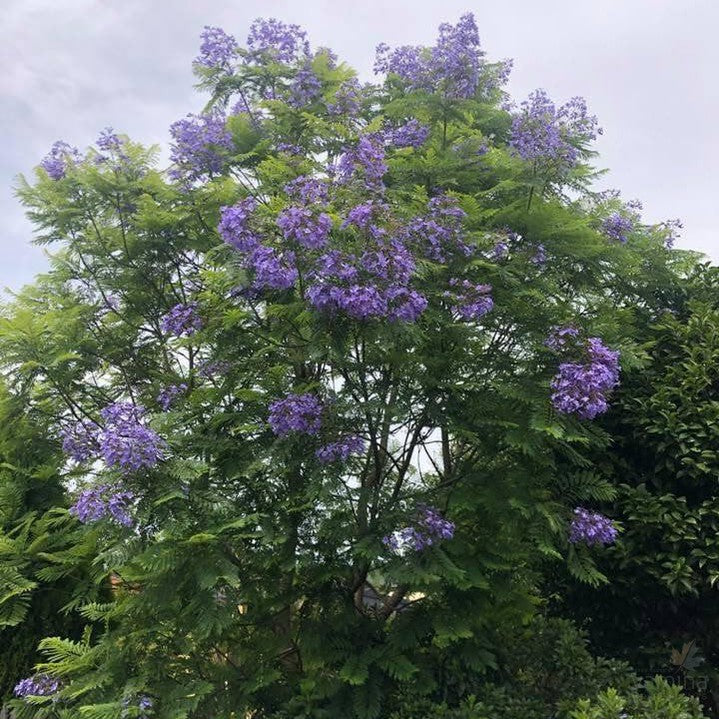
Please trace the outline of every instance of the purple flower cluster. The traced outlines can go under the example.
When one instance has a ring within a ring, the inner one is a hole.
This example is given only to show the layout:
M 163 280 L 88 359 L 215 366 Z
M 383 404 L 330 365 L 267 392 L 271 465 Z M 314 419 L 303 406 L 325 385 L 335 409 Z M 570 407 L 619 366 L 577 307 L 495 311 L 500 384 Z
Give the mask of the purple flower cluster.
M 493 300 L 489 294 L 492 289 L 490 285 L 482 284 L 474 284 L 467 280 L 460 280 L 453 278 L 449 280 L 450 289 L 443 294 L 451 300 L 453 311 L 466 321 L 477 320 L 493 309 Z
M 292 63 L 310 56 L 309 44 L 305 33 L 299 26 L 292 24 L 286 24 L 274 18 L 266 19 L 259 18 L 252 23 L 247 40 L 247 44 L 249 51 L 249 59 L 256 61 L 268 60 L 280 63 Z
M 364 320 L 381 317 L 397 321 L 414 322 L 427 306 L 426 298 L 408 286 L 415 268 L 414 259 L 403 243 L 397 239 L 387 240 L 379 228 L 370 225 L 370 235 L 375 241 L 375 247 L 370 246 L 359 257 L 334 250 L 323 254 L 318 260 L 315 271 L 311 274 L 307 294 L 310 303 L 318 310 L 330 311 L 338 310 L 355 319 Z
M 255 290 L 285 290 L 291 288 L 298 279 L 298 271 L 295 265 L 295 252 L 283 251 L 260 243 L 260 238 L 250 227 L 251 216 L 256 207 L 256 201 L 248 197 L 233 206 L 222 208 L 218 231 L 225 241 L 237 249 L 242 255 L 242 263 L 253 273 L 253 286 Z M 304 247 L 311 248 L 319 247 L 325 244 L 331 227 L 331 218 L 323 212 L 316 216 L 308 209 L 292 205 L 281 212 L 276 221 L 287 240 L 294 240 Z M 299 178 L 288 185 L 292 192 L 301 197 L 319 196 L 321 192 L 321 183 L 310 178 Z
M 101 152 L 95 156 L 94 161 L 96 165 L 101 165 L 107 163 L 112 159 L 116 160 L 113 167 L 118 168 L 128 163 L 129 159 L 128 155 L 122 149 L 124 144 L 122 139 L 115 133 L 111 127 L 106 127 L 100 134 L 96 142 L 96 146 Z
M 104 152 L 110 152 L 110 153 L 119 151 L 122 146 L 122 141 L 119 137 L 113 130 L 111 127 L 106 127 L 100 134 L 96 142 L 97 147 Z
M 140 711 L 137 715 L 139 719 L 145 719 L 148 717 L 154 706 L 154 702 L 152 698 L 146 695 L 140 695 L 138 696 L 125 698 L 122 703 L 123 709 L 122 716 L 124 717 L 128 715 L 128 710 L 131 706 L 135 706 Z
M 679 218 L 667 220 L 659 225 L 660 229 L 663 233 L 665 237 L 665 245 L 669 250 L 673 247 L 676 241 L 680 237 L 683 224 Z
M 83 523 L 91 523 L 106 519 L 125 527 L 131 527 L 134 523 L 130 510 L 136 498 L 133 492 L 125 490 L 118 485 L 103 484 L 83 490 L 78 497 L 76 503 L 68 510 Z
M 301 146 L 296 144 L 285 142 L 278 142 L 276 145 L 277 152 L 287 153 L 289 155 L 300 157 L 304 155 L 305 151 Z
M 329 190 L 328 184 L 323 180 L 309 176 L 304 175 L 294 179 L 285 185 L 284 190 L 290 197 L 307 205 L 323 204 L 327 201 Z
M 320 447 L 316 452 L 316 457 L 323 463 L 330 463 L 339 461 L 346 462 L 351 455 L 363 453 L 365 447 L 365 443 L 363 439 L 356 435 L 350 435 L 339 440 Z
M 577 346 L 580 333 L 578 328 L 571 326 L 555 326 L 551 329 L 549 334 L 544 343 L 546 347 L 556 352 L 561 351 L 568 347 L 573 347 Z
M 226 33 L 222 28 L 210 26 L 205 26 L 201 36 L 200 54 L 195 60 L 196 64 L 202 67 L 216 69 L 227 69 L 236 53 L 238 48 L 237 43 L 234 37 Z
M 403 125 L 395 129 L 389 129 L 384 132 L 385 140 L 388 144 L 398 148 L 411 147 L 417 149 L 426 143 L 430 134 L 430 127 L 421 124 L 415 117 Z
M 414 219 L 407 226 L 404 231 L 405 236 L 428 258 L 437 262 L 445 262 L 449 256 L 458 255 L 468 256 L 471 252 L 471 248 L 463 241 L 464 234 L 463 223 L 466 214 L 459 206 L 456 198 L 446 195 L 440 195 L 431 199 L 428 204 L 428 214 Z
M 221 207 L 221 219 L 217 229 L 223 240 L 242 252 L 251 252 L 259 243 L 259 239 L 249 226 L 250 217 L 258 205 L 253 197 L 248 197 L 231 206 Z
M 410 90 L 418 90 L 441 93 L 447 97 L 457 99 L 473 97 L 478 90 L 483 63 L 478 32 L 474 16 L 469 13 L 462 16 L 456 25 L 445 23 L 439 26 L 439 35 L 435 46 L 428 48 L 413 46 L 403 46 L 391 50 L 385 43 L 378 46 L 375 64 L 375 72 L 396 75 L 404 81 Z
M 82 419 L 70 425 L 63 427 L 60 432 L 62 440 L 62 447 L 64 452 L 77 462 L 83 462 L 89 459 L 96 454 L 98 449 L 97 442 L 97 436 L 100 429 L 98 425 L 93 421 L 89 419 Z
M 226 119 L 222 113 L 216 111 L 198 115 L 189 114 L 171 125 L 170 130 L 174 142 L 171 146 L 170 160 L 175 164 L 169 175 L 174 179 L 191 181 L 203 179 L 209 175 L 220 173 L 223 168 L 227 155 L 233 148 L 232 134 L 226 129 Z
M 293 79 L 289 89 L 289 104 L 296 108 L 304 108 L 318 100 L 322 93 L 322 84 L 310 65 L 299 70 Z
M 286 290 L 292 287 L 298 279 L 298 271 L 295 265 L 295 255 L 292 251 L 283 252 L 267 246 L 260 245 L 247 257 L 247 264 L 254 274 L 254 280 L 253 285 L 256 290 L 268 289 L 273 290 Z
M 327 110 L 330 115 L 337 116 L 352 117 L 356 116 L 360 108 L 362 97 L 360 82 L 355 78 L 351 78 L 341 84 L 336 92 L 332 101 L 327 103 Z
M 23 679 L 14 688 L 15 697 L 44 696 L 49 696 L 56 693 L 60 687 L 60 681 L 57 679 L 46 674 L 36 674 L 35 676 Z
M 300 394 L 292 393 L 281 399 L 276 400 L 269 405 L 269 424 L 275 435 L 282 437 L 295 433 L 314 435 L 320 430 L 324 405 L 316 395 L 310 393 Z
M 420 552 L 439 541 L 453 539 L 455 527 L 454 523 L 442 517 L 436 509 L 429 507 L 422 507 L 415 524 L 396 531 L 389 535 L 384 537 L 382 541 L 387 548 L 394 553 L 402 555 L 409 551 Z
M 203 324 L 202 318 L 198 315 L 198 303 L 193 301 L 186 304 L 180 303 L 176 305 L 160 319 L 160 327 L 163 332 L 179 337 L 185 336 L 189 337 L 202 328 Z
M 494 246 L 491 251 L 491 258 L 496 262 L 501 261 L 507 258 L 509 254 L 509 243 L 500 239 Z
M 306 207 L 294 206 L 288 206 L 278 216 L 276 222 L 286 241 L 295 241 L 307 249 L 320 249 L 326 245 L 332 225 L 331 217 L 324 212 L 316 214 Z
M 186 392 L 188 388 L 187 384 L 183 383 L 178 385 L 170 385 L 161 390 L 156 399 L 157 402 L 161 408 L 165 411 L 169 410 L 175 400 Z
M 166 445 L 160 436 L 153 430 L 144 424 L 145 411 L 143 407 L 126 402 L 117 402 L 106 407 L 100 412 L 105 426 L 98 432 L 98 442 L 100 453 L 108 467 L 116 467 L 125 472 L 134 472 L 147 468 L 152 468 L 163 458 Z
M 601 227 L 604 234 L 611 239 L 622 243 L 626 243 L 628 239 L 628 235 L 633 231 L 634 224 L 631 218 L 624 215 L 616 210 L 603 220 Z
M 221 376 L 229 372 L 232 367 L 232 363 L 225 360 L 207 360 L 198 365 L 197 372 L 197 376 L 207 379 L 211 379 L 219 375 Z
M 51 179 L 58 180 L 64 178 L 68 169 L 82 160 L 81 156 L 78 150 L 67 143 L 63 141 L 56 141 L 52 146 L 50 151 L 46 157 L 41 161 L 40 165 L 46 172 Z
M 351 208 L 341 226 L 342 230 L 352 225 L 360 229 L 369 229 L 372 221 L 378 213 L 387 207 L 383 204 L 370 201 L 358 205 Z
M 119 402 L 110 405 L 101 411 L 102 425 L 88 419 L 82 420 L 60 430 L 63 441 L 63 450 L 77 462 L 83 462 L 96 457 L 101 457 L 109 467 L 115 466 L 126 472 L 152 467 L 162 458 L 165 444 L 158 434 L 144 424 L 145 409 L 140 406 L 125 402 Z
M 547 255 L 545 246 L 542 244 L 538 244 L 536 247 L 534 252 L 530 259 L 531 262 L 538 267 L 544 267 L 547 261 Z
M 383 138 L 377 134 L 367 134 L 360 137 L 355 147 L 347 149 L 340 158 L 335 170 L 339 183 L 345 183 L 358 178 L 367 190 L 374 191 L 382 191 L 384 187 L 383 178 L 388 169 L 385 159 L 385 151 Z
M 602 514 L 590 511 L 578 506 L 574 511 L 570 526 L 569 541 L 574 544 L 579 543 L 584 543 L 590 546 L 611 544 L 617 539 L 618 532 L 612 521 Z
M 567 362 L 560 364 L 559 371 L 551 382 L 552 392 L 551 398 L 555 408 L 560 412 L 567 414 L 574 414 L 583 419 L 592 419 L 608 410 L 607 394 L 619 383 L 619 352 L 611 350 L 605 346 L 599 338 L 589 338 L 584 346 L 585 356 L 581 362 Z
M 580 158 L 580 148 L 601 133 L 596 117 L 588 114 L 585 101 L 579 97 L 575 97 L 557 109 L 544 90 L 539 89 L 531 93 L 528 100 L 522 102 L 520 111 L 513 119 L 509 144 L 517 155 L 526 161 L 552 162 L 562 169 L 571 168 L 577 164 Z

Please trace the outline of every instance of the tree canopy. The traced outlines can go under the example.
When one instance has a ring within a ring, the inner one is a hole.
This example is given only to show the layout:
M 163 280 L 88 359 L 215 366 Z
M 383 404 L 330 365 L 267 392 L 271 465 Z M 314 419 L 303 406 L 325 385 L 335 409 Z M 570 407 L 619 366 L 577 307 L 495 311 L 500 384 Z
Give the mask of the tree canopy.
M 402 691 L 457 704 L 471 684 L 497 668 L 502 628 L 526 624 L 541 603 L 539 574 L 547 562 L 565 565 L 573 577 L 594 587 L 606 579 L 596 561 L 623 527 L 599 511 L 617 492 L 592 460 L 612 436 L 596 419 L 608 410 L 623 376 L 649 360 L 637 331 L 670 310 L 678 283 L 697 262 L 692 254 L 672 249 L 677 223 L 645 224 L 638 204 L 597 189 L 592 143 L 600 129 L 580 97 L 556 106 L 542 90 L 513 106 L 504 88 L 512 63 L 487 60 L 471 14 L 443 26 L 433 47 L 377 48 L 377 83 L 365 84 L 330 49 L 312 49 L 302 29 L 273 19 L 253 22 L 244 47 L 221 29 L 206 27 L 194 69 L 208 104 L 171 125 L 170 168 L 158 168 L 158 154 L 107 128 L 84 153 L 60 141 L 18 191 L 42 243 L 52 246 L 51 268 L 4 308 L 0 345 L 7 392 L 41 428 L 70 502 L 0 527 L 0 547 L 20 536 L 36 562 L 18 561 L 11 591 L 0 591 L 0 621 L 14 626 L 23 621 L 38 581 L 78 577 L 63 607 L 84 624 L 84 632 L 44 638 L 36 671 L 16 686 L 18 717 L 314 717 L 379 717 Z

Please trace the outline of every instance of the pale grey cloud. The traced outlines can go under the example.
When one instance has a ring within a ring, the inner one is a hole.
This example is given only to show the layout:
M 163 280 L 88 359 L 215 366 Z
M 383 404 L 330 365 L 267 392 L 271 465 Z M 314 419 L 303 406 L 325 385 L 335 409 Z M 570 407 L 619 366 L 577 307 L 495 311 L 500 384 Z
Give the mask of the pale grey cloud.
M 330 46 L 369 80 L 375 44 L 431 43 L 438 24 L 471 9 L 477 16 L 483 43 L 491 58 L 514 57 L 516 66 L 509 87 L 518 100 L 540 85 L 560 102 L 578 94 L 584 95 L 606 130 L 598 145 L 602 166 L 612 168 L 603 183 L 643 200 L 649 222 L 679 216 L 686 222 L 682 246 L 699 249 L 719 260 L 719 240 L 714 233 L 719 220 L 719 137 L 714 126 L 719 109 L 719 87 L 713 75 L 719 63 L 715 31 L 719 24 L 719 4 L 712 0 L 507 0 L 479 5 L 468 0 L 363 0 L 304 0 L 300 3 L 277 0 L 121 0 L 5 0 L 0 34 L 0 88 L 4 142 L 0 152 L 0 202 L 3 260 L 0 264 L 0 284 L 17 288 L 47 263 L 40 249 L 30 245 L 31 231 L 11 190 L 14 175 L 28 173 L 58 137 L 81 147 L 92 142 L 101 128 L 110 125 L 144 143 L 167 143 L 169 123 L 202 105 L 203 99 L 194 93 L 190 63 L 197 50 L 199 33 L 205 24 L 218 24 L 242 39 L 255 16 L 275 16 L 305 26 L 314 44 Z

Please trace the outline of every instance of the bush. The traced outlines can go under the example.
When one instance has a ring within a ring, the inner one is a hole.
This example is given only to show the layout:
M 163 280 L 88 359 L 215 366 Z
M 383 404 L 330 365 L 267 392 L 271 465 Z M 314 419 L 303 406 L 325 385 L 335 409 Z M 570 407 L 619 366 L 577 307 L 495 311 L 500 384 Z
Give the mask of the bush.
M 656 678 L 643 684 L 643 691 L 623 694 L 612 687 L 599 694 L 595 699 L 583 699 L 578 702 L 576 708 L 570 712 L 569 719 L 702 719 L 704 715 L 697 699 L 685 696 L 679 686 L 671 685 L 661 678 Z
M 453 719 L 545 719 L 549 716 L 566 716 L 580 698 L 593 696 L 610 687 L 627 694 L 636 693 L 640 681 L 625 663 L 593 657 L 589 650 L 586 635 L 567 620 L 539 617 L 522 632 L 509 628 L 497 641 L 501 648 L 497 667 L 490 676 L 457 677 L 454 684 L 455 696 L 445 702 L 436 697 L 417 698 L 411 691 L 398 700 L 400 705 L 389 715 L 390 719 L 429 719 L 449 717 Z

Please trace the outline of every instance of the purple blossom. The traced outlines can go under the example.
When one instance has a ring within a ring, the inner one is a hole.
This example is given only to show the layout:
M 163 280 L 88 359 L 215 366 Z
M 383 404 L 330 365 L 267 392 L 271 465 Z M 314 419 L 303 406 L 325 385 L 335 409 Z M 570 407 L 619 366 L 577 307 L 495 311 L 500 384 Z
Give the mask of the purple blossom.
M 552 392 L 551 398 L 554 406 L 561 413 L 574 414 L 583 419 L 592 419 L 608 409 L 607 394 L 619 383 L 619 353 L 606 347 L 599 338 L 588 338 L 585 348 L 586 356 L 582 362 L 567 362 L 560 364 L 558 373 L 551 382 Z
M 251 59 L 258 60 L 268 59 L 280 63 L 292 63 L 309 56 L 310 52 L 306 34 L 299 26 L 292 24 L 286 24 L 276 19 L 260 19 L 254 21 L 251 26 L 247 41 Z
M 77 462 L 83 462 L 89 459 L 96 454 L 98 448 L 97 443 L 98 434 L 100 429 L 98 425 L 93 421 L 89 419 L 81 419 L 71 425 L 61 428 L 62 445 L 63 451 Z
M 168 411 L 176 399 L 187 391 L 188 387 L 184 382 L 178 385 L 169 385 L 161 390 L 156 399 L 157 402 L 164 411 Z
M 81 157 L 79 151 L 64 141 L 56 141 L 52 146 L 50 151 L 46 157 L 41 161 L 40 165 L 46 172 L 50 178 L 57 181 L 65 177 L 67 170 L 81 161 Z
M 416 322 L 419 317 L 424 311 L 428 304 L 427 300 L 420 292 L 403 287 L 390 287 L 385 293 L 388 303 L 388 319 L 392 321 L 399 321 L 409 323 Z
M 320 447 L 316 452 L 316 457 L 323 463 L 330 463 L 339 461 L 346 462 L 351 455 L 363 453 L 365 447 L 365 443 L 363 439 L 356 435 L 352 435 Z
M 415 261 L 411 254 L 403 243 L 397 240 L 392 240 L 388 243 L 380 245 L 373 249 L 364 251 L 360 259 L 360 265 L 364 270 L 375 278 L 386 280 L 394 284 L 406 284 L 413 275 L 415 268 Z
M 397 148 L 412 147 L 416 149 L 422 146 L 426 142 L 429 137 L 430 131 L 429 127 L 420 123 L 417 119 L 413 118 L 400 127 L 393 130 L 386 131 L 385 136 L 387 143 Z
M 522 102 L 520 111 L 513 119 L 509 144 L 515 153 L 524 160 L 532 162 L 537 161 L 554 163 L 561 169 L 567 169 L 576 165 L 580 159 L 580 148 L 602 132 L 597 125 L 597 118 L 588 114 L 585 101 L 579 97 L 572 98 L 564 105 L 557 109 L 544 90 L 533 91 L 527 101 Z
M 290 86 L 290 90 L 289 104 L 296 108 L 303 108 L 314 103 L 321 96 L 322 90 L 322 83 L 310 66 L 299 70 L 295 76 Z
M 327 104 L 327 110 L 330 115 L 347 117 L 354 117 L 359 111 L 362 98 L 360 83 L 356 78 L 351 78 L 341 84 L 334 96 L 333 101 Z
M 383 207 L 371 201 L 355 206 L 349 211 L 345 220 L 340 227 L 344 229 L 352 224 L 361 229 L 367 229 L 370 223 L 377 211 L 378 207 Z
M 160 327 L 163 332 L 179 337 L 185 336 L 189 337 L 202 328 L 203 324 L 202 318 L 198 315 L 198 303 L 193 301 L 186 304 L 180 303 L 176 305 L 160 319 Z
M 285 185 L 284 190 L 290 197 L 306 205 L 314 205 L 327 203 L 329 187 L 325 181 L 309 176 L 300 176 Z
M 282 437 L 295 433 L 314 435 L 321 429 L 321 418 L 324 407 L 320 399 L 312 393 L 298 394 L 292 393 L 281 399 L 276 400 L 269 405 L 269 424 L 275 435 Z
M 277 151 L 289 154 L 289 155 L 300 156 L 304 155 L 305 150 L 300 145 L 284 142 L 279 142 L 276 146 Z
M 618 532 L 612 521 L 602 514 L 590 511 L 578 506 L 574 511 L 570 526 L 569 541 L 574 544 L 584 543 L 590 546 L 611 544 L 617 539 Z
M 455 528 L 454 523 L 442 517 L 438 510 L 426 506 L 421 508 L 415 524 L 396 531 L 389 535 L 384 537 L 382 541 L 388 549 L 394 553 L 404 555 L 409 551 L 420 552 L 439 541 L 453 539 Z
M 547 255 L 545 246 L 542 244 L 537 244 L 535 251 L 530 260 L 532 263 L 539 267 L 543 267 L 547 261 Z
M 321 255 L 318 259 L 314 269 L 308 276 L 307 298 L 316 309 L 330 312 L 339 311 L 354 319 L 363 320 L 382 318 L 406 322 L 414 322 L 427 306 L 426 298 L 408 286 L 415 269 L 415 261 L 405 244 L 396 239 L 387 240 L 384 233 L 374 226 L 366 222 L 366 213 L 371 211 L 368 206 L 358 206 L 355 210 L 354 220 L 362 225 L 366 225 L 373 245 L 359 256 L 346 254 L 334 250 Z
M 238 48 L 237 43 L 234 37 L 226 33 L 222 28 L 210 26 L 205 26 L 201 36 L 200 54 L 195 60 L 196 64 L 205 68 L 220 69 L 227 69 L 236 53 Z
M 249 223 L 252 215 L 257 206 L 256 200 L 249 196 L 232 206 L 220 208 L 221 218 L 217 229 L 223 240 L 240 251 L 246 253 L 252 251 L 259 243 L 259 238 L 250 227 Z
M 20 681 L 14 688 L 14 693 L 16 697 L 43 696 L 49 696 L 56 693 L 60 687 L 60 681 L 56 678 L 50 676 L 46 674 L 37 674 L 32 677 L 26 678 Z
M 439 35 L 436 46 L 432 48 L 429 68 L 432 75 L 440 81 L 440 87 L 448 97 L 461 98 L 471 97 L 476 93 L 483 53 L 480 48 L 480 41 L 474 16 L 469 12 L 460 17 L 459 22 L 454 26 L 448 23 L 440 24 Z
M 507 58 L 495 64 L 489 71 L 486 83 L 488 90 L 498 88 L 506 84 L 508 81 L 513 68 L 514 62 L 512 58 Z
M 676 241 L 680 237 L 683 224 L 679 218 L 667 220 L 658 226 L 665 237 L 665 245 L 669 250 L 673 247 Z
M 100 134 L 96 142 L 97 147 L 104 152 L 119 152 L 123 144 L 119 136 L 115 133 L 111 127 L 106 127 Z
M 323 212 L 317 215 L 313 214 L 311 210 L 303 207 L 291 206 L 284 209 L 278 216 L 276 222 L 286 240 L 295 241 L 307 249 L 318 249 L 324 246 L 327 242 L 332 225 L 331 217 Z
M 556 326 L 552 327 L 549 334 L 544 343 L 550 349 L 557 352 L 569 347 L 573 347 L 577 345 L 577 339 L 580 335 L 578 328 L 571 326 Z
M 271 247 L 260 245 L 250 254 L 249 265 L 254 273 L 254 288 L 259 289 L 285 290 L 292 287 L 298 279 L 298 271 L 294 264 L 295 256 L 293 252 L 280 252 Z
M 87 524 L 106 519 L 125 527 L 133 527 L 134 521 L 130 512 L 136 497 L 132 492 L 125 490 L 118 485 L 103 484 L 82 490 L 75 503 L 70 509 L 70 513 L 77 517 L 80 522 Z
M 393 50 L 384 44 L 378 46 L 374 70 L 378 73 L 392 74 L 401 78 L 408 86 L 408 90 L 421 90 L 441 93 L 450 98 L 459 99 L 473 97 L 478 90 L 483 63 L 478 32 L 474 17 L 471 13 L 463 14 L 456 25 L 445 23 L 439 26 L 439 34 L 436 45 L 430 48 L 407 46 L 398 47 Z
M 347 255 L 338 250 L 330 250 L 319 257 L 316 264 L 316 274 L 318 279 L 325 279 L 334 277 L 341 281 L 352 282 L 358 277 L 358 271 L 356 263 L 356 257 L 353 255 Z
M 335 300 L 338 307 L 351 317 L 362 320 L 374 317 L 382 317 L 387 315 L 388 309 L 387 297 L 375 286 L 355 284 L 345 288 L 336 288 L 336 296 Z
M 354 148 L 347 149 L 341 157 L 336 170 L 340 182 L 347 182 L 355 178 L 362 180 L 366 188 L 373 191 L 381 191 L 384 187 L 383 178 L 388 168 L 385 159 L 385 153 L 383 141 L 378 135 L 362 135 Z
M 177 121 L 171 125 L 170 130 L 174 142 L 171 146 L 170 160 L 176 165 L 169 173 L 174 179 L 197 180 L 222 171 L 227 156 L 233 148 L 232 134 L 227 130 L 225 116 L 217 111 L 199 115 L 189 114 L 183 119 Z
M 604 234 L 611 239 L 622 243 L 626 243 L 628 239 L 628 235 L 632 232 L 634 224 L 631 218 L 621 214 L 620 212 L 615 211 L 603 220 L 601 227 Z
M 428 204 L 428 215 L 414 219 L 405 228 L 404 233 L 428 258 L 438 262 L 445 262 L 448 256 L 457 254 L 468 256 L 472 251 L 464 241 L 463 221 L 467 214 L 459 206 L 456 198 L 446 195 L 440 195 L 431 199 Z
M 468 280 L 459 280 L 454 278 L 449 280 L 450 289 L 444 293 L 451 300 L 453 311 L 466 321 L 477 320 L 493 309 L 493 300 L 489 293 L 493 290 L 490 285 L 472 283 Z
M 492 249 L 491 254 L 493 261 L 499 261 L 503 260 L 507 258 L 509 254 L 509 244 L 505 241 L 498 241 Z
M 218 375 L 223 375 L 230 371 L 232 367 L 232 363 L 225 360 L 207 360 L 198 365 L 197 370 L 197 375 L 200 377 L 210 379 Z
M 140 406 L 125 402 L 118 402 L 108 406 L 100 412 L 105 425 L 99 433 L 98 438 L 100 453 L 108 467 L 116 467 L 125 472 L 133 472 L 146 468 L 152 468 L 163 458 L 166 445 L 156 432 L 144 424 L 145 409 Z

